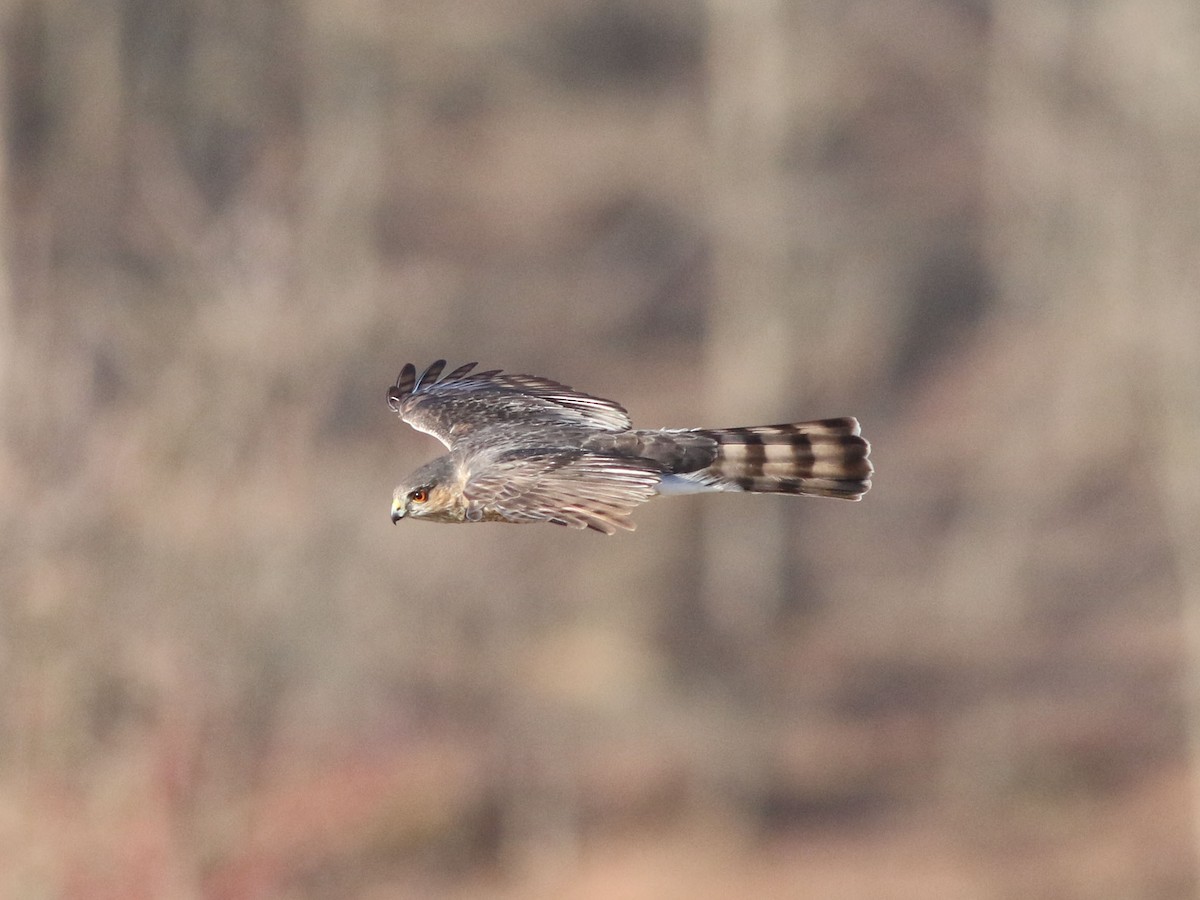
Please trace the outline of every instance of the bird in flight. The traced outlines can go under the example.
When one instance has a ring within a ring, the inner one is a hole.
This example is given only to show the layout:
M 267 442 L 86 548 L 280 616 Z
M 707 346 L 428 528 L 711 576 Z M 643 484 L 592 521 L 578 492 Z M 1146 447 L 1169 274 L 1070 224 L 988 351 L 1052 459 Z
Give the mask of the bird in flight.
M 657 495 L 715 491 L 793 494 L 859 500 L 871 485 L 870 448 L 855 418 L 845 417 L 778 425 L 719 429 L 635 429 L 624 407 L 539 376 L 504 374 L 500 370 L 474 371 L 476 363 L 465 364 L 442 377 L 446 360 L 437 360 L 418 376 L 413 364 L 406 364 L 388 391 L 388 405 L 409 425 L 440 440 L 450 452 L 420 467 L 395 489 L 391 510 L 392 523 L 408 518 L 447 523 L 497 522 L 518 523 L 544 522 L 612 534 L 618 529 L 635 529 L 629 515 L 635 507 Z

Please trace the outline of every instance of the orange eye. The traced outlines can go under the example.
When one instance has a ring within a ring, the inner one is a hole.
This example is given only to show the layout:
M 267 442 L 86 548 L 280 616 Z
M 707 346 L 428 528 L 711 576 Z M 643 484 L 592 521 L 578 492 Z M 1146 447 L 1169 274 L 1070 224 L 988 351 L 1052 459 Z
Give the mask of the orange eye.
M 428 492 L 425 488 L 420 488 L 410 492 L 410 500 L 417 503 L 423 503 L 427 501 L 428 497 Z

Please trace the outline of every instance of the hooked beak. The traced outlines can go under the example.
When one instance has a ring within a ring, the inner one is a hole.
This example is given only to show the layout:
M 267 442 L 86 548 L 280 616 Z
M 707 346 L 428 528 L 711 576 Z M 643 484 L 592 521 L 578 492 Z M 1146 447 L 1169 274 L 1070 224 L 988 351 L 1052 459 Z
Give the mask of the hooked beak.
M 404 515 L 404 510 L 399 502 L 394 501 L 391 510 L 391 520 L 393 524 L 397 524 Z

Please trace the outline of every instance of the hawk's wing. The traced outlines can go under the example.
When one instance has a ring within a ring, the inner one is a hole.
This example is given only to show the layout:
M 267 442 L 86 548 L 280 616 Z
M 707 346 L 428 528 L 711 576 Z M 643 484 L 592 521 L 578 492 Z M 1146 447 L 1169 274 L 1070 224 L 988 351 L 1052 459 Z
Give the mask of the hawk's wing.
M 463 491 L 468 503 L 467 518 L 476 521 L 496 518 L 511 522 L 545 521 L 576 528 L 591 528 L 611 535 L 618 528 L 635 529 L 628 515 L 636 506 L 650 498 L 662 477 L 661 471 L 649 460 L 614 458 L 580 451 L 531 449 L 512 451 L 484 464 L 479 471 L 470 473 Z
M 418 377 L 414 365 L 406 364 L 388 394 L 389 406 L 414 428 L 438 438 L 449 448 L 464 437 L 494 426 L 577 425 L 604 431 L 625 431 L 633 425 L 625 409 L 615 402 L 586 394 L 554 381 L 536 376 L 503 374 L 499 369 L 474 373 L 475 362 L 461 366 L 439 380 L 446 360 L 437 360 Z

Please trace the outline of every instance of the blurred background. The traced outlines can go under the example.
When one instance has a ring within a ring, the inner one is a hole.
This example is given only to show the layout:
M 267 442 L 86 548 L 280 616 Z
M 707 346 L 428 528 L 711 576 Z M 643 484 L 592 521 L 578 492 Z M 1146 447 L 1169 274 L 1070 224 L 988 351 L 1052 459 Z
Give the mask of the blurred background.
M 363 0 L 10 0 L 0 6 L 0 885 L 3 898 L 1185 898 L 1197 895 L 1200 654 L 1200 16 L 1194 0 L 608 0 L 441 2 Z M 545 527 L 443 528 L 387 521 L 393 484 L 442 448 L 389 413 L 384 392 L 403 364 L 443 358 L 547 376 L 625 404 L 640 427 L 739 425 L 856 414 L 874 445 L 876 485 L 862 503 L 713 495 L 656 501 L 637 512 L 638 532 L 610 537 Z

